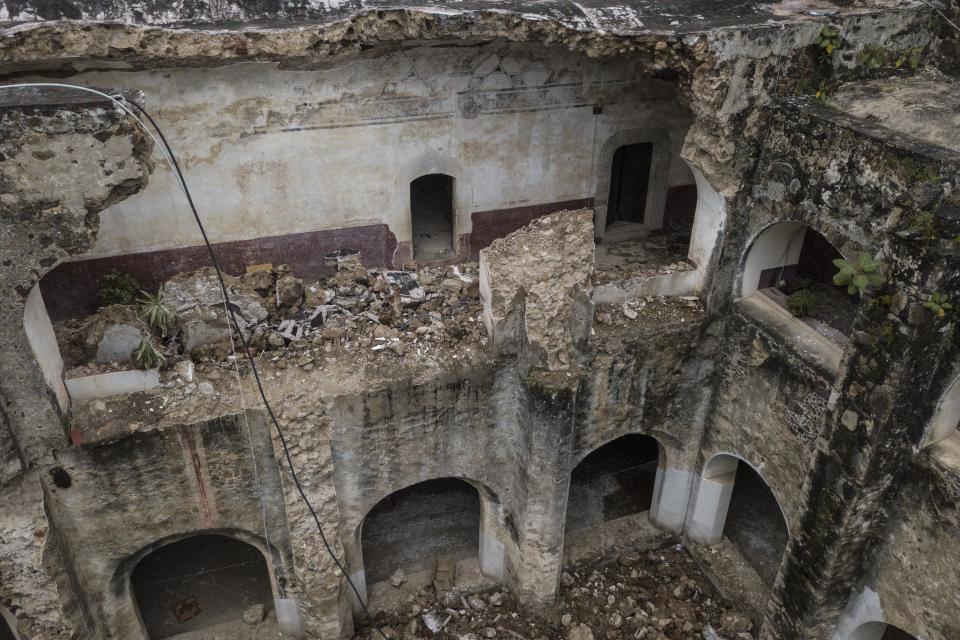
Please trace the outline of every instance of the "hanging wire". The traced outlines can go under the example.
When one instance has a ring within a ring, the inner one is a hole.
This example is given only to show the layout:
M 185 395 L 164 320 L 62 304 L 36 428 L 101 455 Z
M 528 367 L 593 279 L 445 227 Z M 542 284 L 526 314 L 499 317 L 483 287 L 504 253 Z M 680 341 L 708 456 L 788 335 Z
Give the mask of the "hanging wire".
M 237 330 L 237 334 L 255 381 L 262 406 L 266 411 L 278 436 L 291 477 L 303 502 L 311 515 L 327 553 L 347 581 L 363 611 L 372 622 L 373 618 L 364 599 L 330 544 L 318 515 L 303 488 L 295 469 L 286 436 L 269 402 L 251 349 L 237 319 L 219 262 L 194 202 L 178 162 L 160 127 L 149 113 L 140 105 L 119 95 L 111 95 L 92 88 L 62 83 L 19 83 L 0 86 L 0 88 L 57 88 L 87 92 L 106 98 L 118 106 L 139 124 L 143 131 L 150 136 L 175 174 L 203 239 L 208 255 L 215 270 L 224 300 L 224 306 Z M 148 121 L 155 131 L 156 136 L 139 116 L 123 102 L 128 103 Z M 373 624 L 373 629 L 385 640 L 387 636 Z M 237 355 L 234 349 L 233 356 L 236 365 Z M 233 347 L 233 335 L 231 327 L 231 343 Z

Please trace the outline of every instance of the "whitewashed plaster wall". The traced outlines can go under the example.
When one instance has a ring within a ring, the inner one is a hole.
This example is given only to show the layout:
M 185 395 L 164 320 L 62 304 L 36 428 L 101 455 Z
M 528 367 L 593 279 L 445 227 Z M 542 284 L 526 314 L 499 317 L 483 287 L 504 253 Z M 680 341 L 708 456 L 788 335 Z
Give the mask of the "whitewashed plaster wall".
M 627 59 L 596 61 L 564 50 L 517 44 L 493 44 L 482 46 L 421 46 L 328 70 L 282 70 L 272 63 L 238 65 L 212 69 L 171 69 L 135 72 L 89 72 L 68 79 L 71 83 L 143 90 L 149 108 L 175 149 L 213 241 L 220 242 L 385 222 L 401 242 L 410 239 L 408 182 L 426 158 L 442 158 L 442 165 L 459 169 L 456 176 L 456 233 L 470 233 L 470 213 L 590 198 L 596 181 L 595 155 L 606 139 L 620 130 L 641 126 L 667 129 L 674 149 L 669 184 L 692 184 L 694 180 L 679 153 L 691 116 L 679 105 L 671 84 L 633 75 Z M 198 235 L 168 168 L 159 162 L 147 190 L 103 212 L 98 240 L 88 258 L 198 245 Z

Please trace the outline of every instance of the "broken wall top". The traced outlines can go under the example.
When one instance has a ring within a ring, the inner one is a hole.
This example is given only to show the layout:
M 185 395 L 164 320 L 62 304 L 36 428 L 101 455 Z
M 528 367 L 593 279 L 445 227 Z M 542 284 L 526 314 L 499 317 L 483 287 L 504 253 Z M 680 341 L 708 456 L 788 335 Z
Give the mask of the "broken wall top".
M 57 20 L 76 20 L 179 27 L 215 25 L 232 28 L 323 24 L 345 19 L 364 12 L 400 9 L 414 9 L 450 18 L 475 12 L 493 11 L 533 20 L 550 20 L 577 31 L 610 31 L 627 33 L 653 30 L 678 31 L 759 23 L 784 13 L 776 9 L 776 4 L 753 1 L 715 0 L 705 3 L 694 0 L 661 0 L 655 3 L 633 1 L 616 4 L 593 1 L 547 0 L 536 3 L 447 0 L 443 2 L 396 0 L 390 1 L 360 0 L 346 4 L 325 0 L 253 2 L 246 0 L 233 0 L 222 3 L 190 3 L 181 0 L 146 4 L 122 0 L 66 0 L 59 2 L 44 0 L 3 0 L 0 4 L 0 20 L 12 23 L 32 23 Z M 871 6 L 894 6 L 888 3 L 871 2 Z
M 576 363 L 586 350 L 592 323 L 591 278 L 594 269 L 593 212 L 588 209 L 553 213 L 536 219 L 524 227 L 494 242 L 480 253 L 480 293 L 483 304 L 483 321 L 499 355 L 520 354 L 532 366 L 553 369 L 565 369 Z

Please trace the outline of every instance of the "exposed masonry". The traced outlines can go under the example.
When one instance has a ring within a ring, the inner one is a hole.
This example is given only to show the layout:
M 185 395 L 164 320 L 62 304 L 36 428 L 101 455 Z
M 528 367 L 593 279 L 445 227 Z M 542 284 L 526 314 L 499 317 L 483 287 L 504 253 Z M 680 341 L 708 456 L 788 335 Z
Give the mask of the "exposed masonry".
M 926 640 L 960 638 L 953 596 L 960 583 L 956 548 L 960 447 L 955 425 L 960 356 L 953 313 L 936 314 L 936 300 L 960 303 L 960 155 L 942 141 L 951 115 L 919 109 L 897 89 L 906 81 L 934 104 L 956 94 L 956 37 L 928 7 L 842 7 L 828 19 L 796 6 L 722 5 L 701 20 L 680 5 L 676 25 L 640 5 L 587 9 L 557 1 L 525 14 L 507 7 L 352 9 L 304 6 L 137 9 L 93 2 L 25 5 L 6 1 L 1 10 L 0 68 L 9 79 L 49 79 L 139 91 L 175 144 L 230 275 L 228 280 L 304 488 L 362 598 L 379 608 L 407 578 L 387 573 L 364 545 L 364 522 L 391 502 L 396 524 L 442 550 L 445 538 L 475 543 L 456 564 L 464 590 L 503 585 L 519 605 L 542 609 L 557 597 L 565 562 L 681 542 L 723 595 L 755 617 L 756 627 L 723 623 L 720 637 L 880 639 L 889 628 Z M 259 615 L 293 638 L 351 637 L 360 606 L 326 552 L 292 481 L 244 364 L 238 390 L 218 292 L 181 210 L 168 168 L 150 163 L 148 138 L 111 103 L 70 94 L 0 90 L 1 278 L 14 303 L 0 310 L 0 615 L 25 638 L 147 638 L 146 601 L 134 570 L 155 551 L 203 533 L 234 538 L 263 558 L 273 599 Z M 121 361 L 149 331 L 133 305 L 94 312 L 90 282 L 116 266 L 136 272 L 152 292 L 166 282 L 177 313 L 163 371 L 131 371 L 128 363 L 90 361 L 110 347 Z M 824 245 L 853 261 L 863 252 L 883 262 L 886 282 L 850 303 L 845 318 L 792 315 L 783 299 L 806 268 L 815 280 Z M 627 485 L 647 498 L 617 502 L 617 481 L 599 474 L 593 485 L 613 516 L 574 534 L 565 530 L 572 473 L 606 444 L 626 450 L 627 436 L 650 438 Z M 409 182 L 436 172 L 453 178 L 455 265 L 411 265 Z M 605 212 L 613 151 L 647 141 L 654 153 L 643 224 L 610 227 Z M 419 489 L 427 512 L 445 513 L 447 535 L 426 528 L 401 497 Z M 840 35 L 829 57 L 819 45 L 828 21 Z M 561 626 L 568 638 L 588 638 L 583 626 Z M 810 99 L 817 90 L 835 93 L 835 104 Z

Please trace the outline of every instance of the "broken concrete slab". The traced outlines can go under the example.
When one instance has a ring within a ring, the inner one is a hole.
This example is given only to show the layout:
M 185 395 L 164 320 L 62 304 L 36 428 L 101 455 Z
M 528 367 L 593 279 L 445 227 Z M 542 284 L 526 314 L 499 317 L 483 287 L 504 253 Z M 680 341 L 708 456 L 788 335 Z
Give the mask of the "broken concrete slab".
M 96 363 L 104 363 L 115 362 L 122 363 L 131 361 L 132 352 L 138 347 L 143 336 L 141 330 L 137 327 L 125 324 L 109 325 L 105 330 L 99 343 L 96 358 Z

